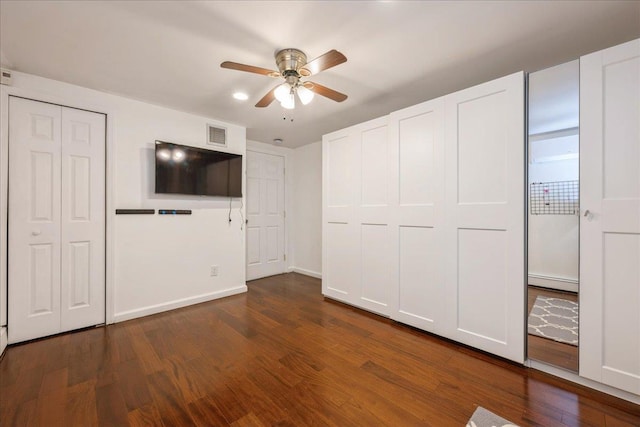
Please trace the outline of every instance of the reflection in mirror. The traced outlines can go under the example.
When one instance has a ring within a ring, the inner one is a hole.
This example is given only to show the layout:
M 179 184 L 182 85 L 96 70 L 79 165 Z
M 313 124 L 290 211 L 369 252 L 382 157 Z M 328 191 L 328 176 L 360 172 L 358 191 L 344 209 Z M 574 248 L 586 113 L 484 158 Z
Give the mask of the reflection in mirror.
M 578 372 L 578 326 L 579 192 L 579 60 L 571 62 L 529 74 L 528 99 L 529 124 L 528 147 L 529 208 L 528 219 L 528 358 Z

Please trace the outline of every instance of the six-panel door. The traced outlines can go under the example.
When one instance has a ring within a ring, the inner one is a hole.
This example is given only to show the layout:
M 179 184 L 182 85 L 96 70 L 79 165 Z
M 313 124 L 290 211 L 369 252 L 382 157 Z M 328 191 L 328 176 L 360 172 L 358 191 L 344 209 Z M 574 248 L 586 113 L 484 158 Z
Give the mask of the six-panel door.
M 8 326 L 9 342 L 13 343 L 105 322 L 105 206 L 105 115 L 12 97 L 9 106 L 10 127 L 9 144 L 9 184 L 8 273 L 9 287 Z
M 285 245 L 284 220 L 284 157 L 252 151 L 247 151 L 247 160 L 247 280 L 283 273 L 285 269 L 284 250 Z

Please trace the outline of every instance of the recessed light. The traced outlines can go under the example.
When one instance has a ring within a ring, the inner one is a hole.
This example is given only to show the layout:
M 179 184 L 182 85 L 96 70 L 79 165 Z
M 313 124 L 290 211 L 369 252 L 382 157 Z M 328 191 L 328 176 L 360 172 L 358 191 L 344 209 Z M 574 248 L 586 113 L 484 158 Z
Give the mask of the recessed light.
M 233 99 L 244 101 L 249 99 L 247 98 L 249 98 L 247 94 L 243 92 L 237 92 L 233 93 Z

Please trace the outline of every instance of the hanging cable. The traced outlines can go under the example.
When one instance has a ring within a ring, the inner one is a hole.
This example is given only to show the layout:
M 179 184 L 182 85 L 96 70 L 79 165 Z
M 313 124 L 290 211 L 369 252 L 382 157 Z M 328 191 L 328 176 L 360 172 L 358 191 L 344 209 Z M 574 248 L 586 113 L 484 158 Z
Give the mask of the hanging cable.
M 243 213 L 243 199 L 241 196 L 240 200 L 240 204 L 239 211 L 241 219 L 241 230 L 242 232 L 245 222 L 245 221 Z
M 230 197 L 229 200 L 229 204 L 228 221 L 229 225 L 231 225 L 232 219 L 231 220 L 232 203 L 232 197 Z

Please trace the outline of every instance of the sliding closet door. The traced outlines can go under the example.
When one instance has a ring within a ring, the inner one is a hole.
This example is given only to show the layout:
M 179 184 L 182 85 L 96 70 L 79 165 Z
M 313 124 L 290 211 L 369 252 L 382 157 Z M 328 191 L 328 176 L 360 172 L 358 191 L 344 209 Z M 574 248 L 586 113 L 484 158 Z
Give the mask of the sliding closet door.
M 521 72 L 446 96 L 446 158 L 445 163 L 446 217 L 445 248 L 447 328 L 442 334 L 455 340 L 506 358 L 522 363 L 524 359 L 525 313 L 524 225 L 525 221 L 524 74 Z
M 581 189 L 580 284 L 580 375 L 640 395 L 640 39 L 582 57 L 580 61 L 580 129 Z
M 360 282 L 360 240 L 358 225 L 355 220 L 356 181 L 357 177 L 354 167 L 358 164 L 356 155 L 357 151 L 357 140 L 351 129 L 346 129 L 323 136 L 323 254 L 322 269 L 323 273 L 322 288 L 323 294 L 329 297 L 349 303 L 355 304 L 357 287 Z
M 338 299 L 379 314 L 389 315 L 390 282 L 393 257 L 390 245 L 392 209 L 390 205 L 389 152 L 387 116 L 360 124 L 325 136 L 323 140 L 324 201 L 323 236 L 323 294 Z
M 392 203 L 396 208 L 392 217 L 392 231 L 391 250 L 394 255 L 391 301 L 391 318 L 430 332 L 439 333 L 445 310 L 443 305 L 445 285 L 443 248 L 445 215 L 444 204 L 444 98 L 439 98 L 394 112 L 389 116 L 390 164 L 390 177 Z
M 356 173 L 356 195 L 355 216 L 359 230 L 360 240 L 360 278 L 356 295 L 358 306 L 383 315 L 389 315 L 389 304 L 392 256 L 390 245 L 390 235 L 391 231 L 390 218 L 392 212 L 390 204 L 389 159 L 388 124 L 387 116 L 354 127 L 354 133 L 357 144 L 356 149 L 356 156 L 359 160 L 354 172 Z

